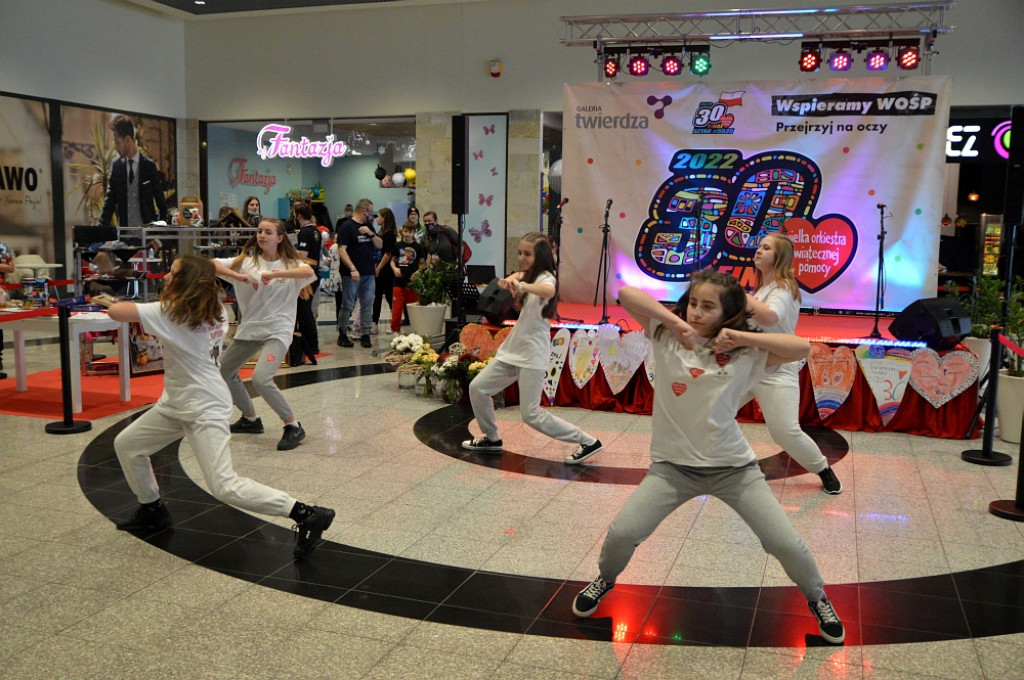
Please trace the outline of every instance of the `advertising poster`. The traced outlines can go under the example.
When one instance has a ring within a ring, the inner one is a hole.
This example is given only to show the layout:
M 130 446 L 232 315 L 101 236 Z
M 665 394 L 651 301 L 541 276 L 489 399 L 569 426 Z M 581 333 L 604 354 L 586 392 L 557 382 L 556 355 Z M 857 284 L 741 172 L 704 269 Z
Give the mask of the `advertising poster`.
M 917 299 L 935 296 L 940 222 L 943 204 L 945 135 L 948 119 L 950 80 L 944 76 L 764 82 L 690 83 L 593 83 L 564 86 L 563 195 L 573 200 L 565 207 L 560 288 L 563 301 L 592 302 L 599 279 L 602 247 L 607 239 L 609 304 L 623 285 L 639 286 L 665 302 L 679 299 L 694 272 L 711 267 L 734 274 L 744 286 L 754 286 L 753 254 L 765 234 L 785 232 L 795 243 L 795 268 L 805 307 L 874 311 L 878 271 L 879 231 L 885 218 L 885 310 L 898 312 Z
M 54 262 L 55 249 L 53 241 L 52 176 L 50 154 L 49 113 L 47 105 L 35 100 L 4 96 L 0 96 L 0 240 L 8 245 L 15 255 L 37 254 L 46 262 Z

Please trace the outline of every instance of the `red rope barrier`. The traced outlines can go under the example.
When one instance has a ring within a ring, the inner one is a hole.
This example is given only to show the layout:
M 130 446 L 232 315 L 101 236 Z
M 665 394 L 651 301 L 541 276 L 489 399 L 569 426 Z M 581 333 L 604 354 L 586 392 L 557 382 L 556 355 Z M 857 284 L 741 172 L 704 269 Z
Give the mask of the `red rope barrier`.
M 1010 340 L 1005 336 L 1005 335 L 1001 334 L 999 336 L 999 340 L 1001 344 L 1015 354 L 1016 354 L 1024 359 L 1024 348 L 1022 348 Z

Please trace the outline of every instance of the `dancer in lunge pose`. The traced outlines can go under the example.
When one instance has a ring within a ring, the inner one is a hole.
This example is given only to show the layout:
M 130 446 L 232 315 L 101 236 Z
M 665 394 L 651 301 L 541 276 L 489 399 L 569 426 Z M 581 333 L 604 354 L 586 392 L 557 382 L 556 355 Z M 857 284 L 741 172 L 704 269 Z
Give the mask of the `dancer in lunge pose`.
M 845 639 L 845 629 L 824 591 L 824 585 L 813 556 L 789 520 L 767 482 L 735 418 L 740 399 L 775 366 L 807 356 L 810 343 L 796 336 L 749 331 L 745 293 L 736 280 L 725 274 L 705 271 L 695 274 L 689 288 L 672 311 L 640 289 L 625 287 L 620 292 L 620 304 L 641 324 L 653 345 L 656 365 L 651 446 L 652 463 L 647 474 L 612 523 L 603 544 L 599 560 L 600 575 L 574 598 L 573 613 L 580 617 L 590 617 L 613 587 L 639 544 L 648 538 L 666 517 L 685 502 L 699 495 L 714 495 L 735 510 L 803 592 L 818 623 L 820 634 L 830 643 L 839 644 Z
M 251 381 L 257 392 L 284 422 L 284 431 L 276 450 L 293 450 L 305 437 L 305 432 L 273 380 L 293 339 L 297 309 L 296 301 L 302 289 L 316 279 L 316 272 L 303 261 L 285 234 L 284 224 L 280 220 L 264 218 L 260 223 L 256 233 L 246 243 L 237 257 L 213 260 L 217 276 L 235 283 L 236 297 L 241 311 L 241 321 L 220 363 L 221 374 L 229 387 L 234 404 L 241 410 L 241 417 L 231 425 L 231 432 L 261 434 L 265 429 L 238 372 L 254 354 L 259 353 Z
M 134 421 L 115 438 L 114 447 L 128 484 L 141 505 L 131 516 L 117 523 L 117 529 L 150 533 L 172 527 L 171 513 L 161 499 L 150 456 L 183 436 L 193 451 L 211 493 L 220 501 L 252 512 L 288 517 L 296 521 L 298 536 L 293 555 L 302 558 L 314 550 L 334 519 L 336 511 L 299 502 L 287 494 L 237 475 L 231 463 L 229 425 L 232 405 L 229 391 L 219 372 L 222 344 L 227 328 L 226 314 L 220 300 L 213 261 L 186 255 L 173 261 L 158 302 L 143 304 L 116 301 L 107 309 L 111 318 L 120 322 L 139 322 L 147 333 L 159 336 L 163 344 L 165 365 L 164 390 L 156 404 Z
M 557 305 L 555 267 L 551 244 L 546 236 L 536 231 L 525 235 L 518 244 L 518 270 L 499 282 L 500 287 L 511 292 L 520 311 L 519 319 L 506 339 L 499 347 L 494 359 L 469 384 L 469 393 L 474 415 L 484 436 L 462 442 L 463 448 L 475 451 L 499 451 L 503 448 L 496 421 L 492 396 L 519 380 L 520 412 L 524 423 L 552 438 L 579 444 L 565 460 L 568 465 L 582 463 L 603 449 L 601 442 L 574 425 L 552 415 L 540 407 L 543 384 L 548 368 L 551 344 L 549 319 L 555 315 Z
M 750 395 L 757 398 L 772 439 L 804 468 L 820 477 L 823 490 L 829 494 L 839 494 L 843 488 L 841 483 L 816 444 L 801 428 L 799 422 L 799 369 L 795 363 L 782 364 L 774 373 L 767 374 L 751 391 Z M 747 310 L 755 324 L 764 331 L 794 335 L 799 313 L 800 294 L 793 270 L 794 247 L 792 241 L 783 235 L 771 234 L 763 239 L 754 256 L 757 286 L 756 293 L 747 295 Z

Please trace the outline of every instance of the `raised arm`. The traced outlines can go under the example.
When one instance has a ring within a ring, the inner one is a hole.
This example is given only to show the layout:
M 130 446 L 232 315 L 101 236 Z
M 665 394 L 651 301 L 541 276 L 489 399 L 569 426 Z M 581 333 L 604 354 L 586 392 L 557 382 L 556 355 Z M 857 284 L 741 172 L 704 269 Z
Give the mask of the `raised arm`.
M 777 365 L 802 359 L 808 356 L 810 349 L 810 343 L 806 339 L 790 334 L 741 331 L 729 329 L 722 329 L 716 338 L 713 347 L 716 352 L 726 352 L 736 347 L 748 346 L 769 351 L 767 365 Z
M 619 302 L 634 319 L 648 332 L 650 328 L 652 319 L 658 321 L 668 328 L 680 343 L 688 349 L 692 349 L 698 335 L 692 327 L 643 290 L 629 286 L 619 290 Z

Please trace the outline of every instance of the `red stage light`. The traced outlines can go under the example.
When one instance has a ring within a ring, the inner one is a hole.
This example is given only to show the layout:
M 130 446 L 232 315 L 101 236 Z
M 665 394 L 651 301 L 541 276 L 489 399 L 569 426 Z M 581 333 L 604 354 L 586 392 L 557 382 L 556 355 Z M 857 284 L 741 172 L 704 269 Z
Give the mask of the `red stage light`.
M 917 68 L 921 61 L 920 48 L 917 46 L 905 46 L 899 48 L 897 56 L 897 64 L 900 69 L 907 70 L 912 70 Z
M 664 75 L 673 76 L 679 75 L 682 71 L 682 61 L 678 56 L 670 55 L 663 58 L 661 65 L 661 69 Z
M 852 65 L 852 57 L 849 51 L 842 49 L 838 49 L 831 56 L 829 63 L 830 70 L 835 71 L 846 71 L 850 69 Z
M 819 48 L 810 48 L 802 50 L 801 56 L 799 62 L 800 72 L 814 72 L 818 71 L 821 64 L 821 53 Z
M 607 57 L 604 61 L 604 73 L 607 78 L 613 79 L 617 77 L 620 67 L 618 59 L 615 57 Z
M 642 77 L 648 75 L 650 68 L 650 62 L 642 55 L 632 56 L 629 62 L 628 67 L 630 75 L 637 77 Z

